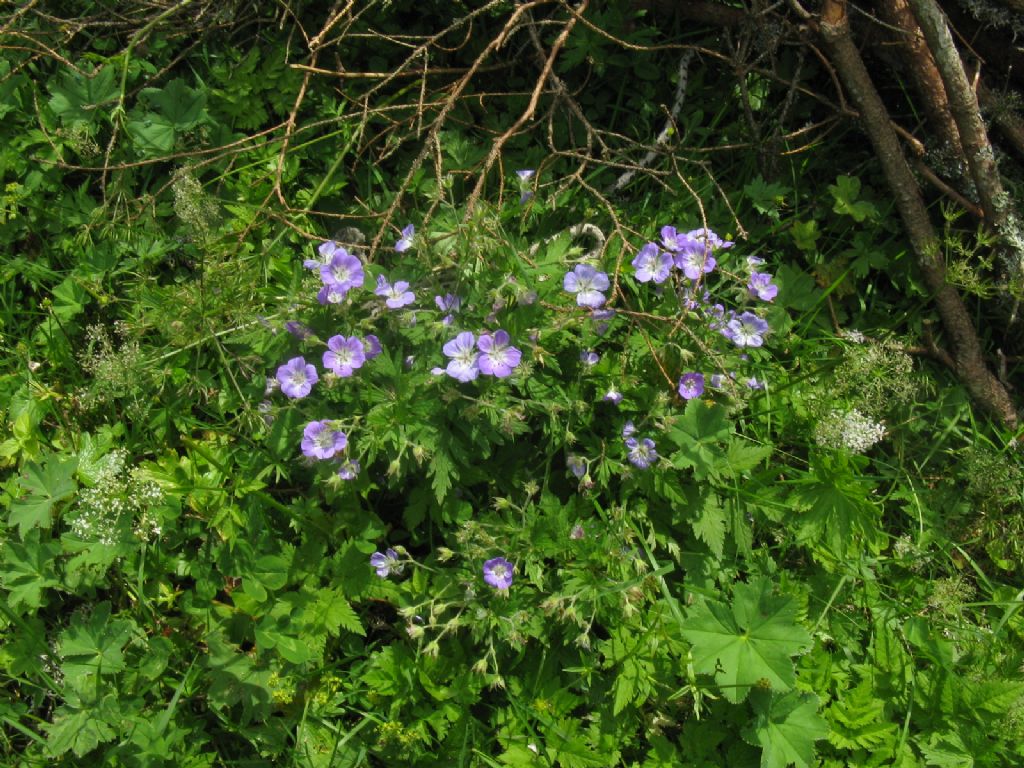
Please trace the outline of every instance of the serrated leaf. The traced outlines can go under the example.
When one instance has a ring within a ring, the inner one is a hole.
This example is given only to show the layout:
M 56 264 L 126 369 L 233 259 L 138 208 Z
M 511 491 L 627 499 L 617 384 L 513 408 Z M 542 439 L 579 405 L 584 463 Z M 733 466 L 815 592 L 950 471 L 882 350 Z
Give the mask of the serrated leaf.
M 457 480 L 459 475 L 448 453 L 442 449 L 438 449 L 430 458 L 430 470 L 432 478 L 432 486 L 438 503 L 443 504 L 448 492 L 452 487 L 453 482 Z
M 743 187 L 747 199 L 759 213 L 763 214 L 777 221 L 780 216 L 780 206 L 784 206 L 786 194 L 791 191 L 788 187 L 775 183 L 766 182 L 760 175 Z
M 724 545 L 727 523 L 725 510 L 716 494 L 708 494 L 705 498 L 697 518 L 691 523 L 695 535 L 707 545 L 716 558 L 721 559 L 724 551 Z
M 835 201 L 833 211 L 842 215 L 848 215 L 859 223 L 870 217 L 874 218 L 878 213 L 876 207 L 870 202 L 858 200 L 862 184 L 858 178 L 849 176 L 838 176 L 835 185 L 830 185 L 828 188 Z
M 68 678 L 80 681 L 90 675 L 109 675 L 124 671 L 125 665 L 123 649 L 138 629 L 134 621 L 122 618 L 111 618 L 111 606 L 109 602 L 101 602 L 94 607 L 88 616 L 78 616 L 61 635 L 59 645 L 63 671 Z
M 54 714 L 54 722 L 46 726 L 48 733 L 47 746 L 51 756 L 57 757 L 71 750 L 77 757 L 83 757 L 101 744 L 111 741 L 118 735 L 114 726 L 122 719 L 115 693 L 109 693 L 93 706 L 89 706 L 74 696 L 69 697 L 69 703 L 62 705 Z
M 194 127 L 202 120 L 207 97 L 204 91 L 192 88 L 186 85 L 183 79 L 177 78 L 167 83 L 163 88 L 148 88 L 141 91 L 142 95 L 146 97 L 158 113 L 177 129 L 186 130 Z
M 102 112 L 97 108 L 115 101 L 120 93 L 114 66 L 105 66 L 91 77 L 74 72 L 66 72 L 59 82 L 50 86 L 51 96 L 49 103 L 50 108 L 65 124 L 77 122 L 94 122 Z
M 127 132 L 132 138 L 137 149 L 148 155 L 169 153 L 173 149 L 176 138 L 176 131 L 173 123 L 165 117 L 153 112 L 149 112 L 128 121 L 126 127 Z
M 668 437 L 679 449 L 671 456 L 672 464 L 678 468 L 693 468 L 695 477 L 701 479 L 707 476 L 719 461 L 722 453 L 721 444 L 727 440 L 731 432 L 731 428 L 726 409 L 718 404 L 708 405 L 704 400 L 694 399 L 689 401 L 682 417 L 672 429 L 668 431 Z
M 751 700 L 756 717 L 753 723 L 745 730 L 744 735 L 750 742 L 762 746 L 761 768 L 785 768 L 790 765 L 795 765 L 799 768 L 809 768 L 814 760 L 814 742 L 828 735 L 828 725 L 817 713 L 818 699 L 812 694 L 792 691 L 782 696 L 758 690 Z
M 773 447 L 769 445 L 756 445 L 745 440 L 734 438 L 729 443 L 725 458 L 730 471 L 727 476 L 735 477 L 759 465 L 773 453 Z
M 875 552 L 884 542 L 879 526 L 880 512 L 867 497 L 871 486 L 855 476 L 847 469 L 838 469 L 823 463 L 815 468 L 815 476 L 807 481 L 797 496 L 797 505 L 806 508 L 807 512 L 803 515 L 798 540 L 804 543 L 821 540 L 836 554 L 843 555 L 854 545 L 862 543 Z
M 797 621 L 797 606 L 792 597 L 773 595 L 771 584 L 763 578 L 751 584 L 737 584 L 731 606 L 708 600 L 692 608 L 681 632 L 692 645 L 694 667 L 700 673 L 714 675 L 726 698 L 734 703 L 743 701 L 753 686 L 766 684 L 776 691 L 789 691 L 795 683 L 795 675 L 790 657 L 807 651 L 811 645 L 811 636 Z
M 38 608 L 42 602 L 42 590 L 60 585 L 53 565 L 60 550 L 60 545 L 52 541 L 40 542 L 39 531 L 36 529 L 29 532 L 22 544 L 8 540 L 3 551 L 3 562 L 0 568 L 0 581 L 8 592 L 7 600 L 12 610 L 22 606 L 32 609 Z
M 359 635 L 365 635 L 365 631 L 357 615 L 348 601 L 338 589 L 326 588 L 317 591 L 316 598 L 306 610 L 305 619 L 309 624 L 334 636 L 339 635 L 342 628 Z
M 9 524 L 18 526 L 20 535 L 23 539 L 28 531 L 36 527 L 48 529 L 52 526 L 52 511 L 55 504 L 73 494 L 77 487 L 73 477 L 78 460 L 74 457 L 64 460 L 52 455 L 41 465 L 33 462 L 29 464 L 19 482 L 25 494 L 11 503 Z

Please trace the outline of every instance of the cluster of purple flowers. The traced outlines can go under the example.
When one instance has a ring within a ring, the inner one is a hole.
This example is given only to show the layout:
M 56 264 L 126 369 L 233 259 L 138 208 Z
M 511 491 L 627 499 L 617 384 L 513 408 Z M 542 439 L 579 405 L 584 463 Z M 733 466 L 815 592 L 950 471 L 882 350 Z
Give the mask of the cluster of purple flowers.
M 632 263 L 636 271 L 637 281 L 661 283 L 667 279 L 673 267 L 680 269 L 688 280 L 697 281 L 704 275 L 713 271 L 717 263 L 713 253 L 718 250 L 730 249 L 735 243 L 723 240 L 710 229 L 699 229 L 680 234 L 674 226 L 664 226 L 661 230 L 661 245 L 651 242 L 647 243 L 640 251 Z
M 499 556 L 488 560 L 483 564 L 482 572 L 484 581 L 493 588 L 502 591 L 508 590 L 513 583 L 514 565 L 504 557 Z M 384 552 L 376 551 L 369 558 L 370 566 L 375 569 L 376 575 L 381 578 L 387 578 L 391 573 L 400 574 L 404 571 L 403 558 L 394 548 L 387 548 Z
M 461 382 L 468 382 L 476 379 L 480 373 L 501 378 L 508 377 L 521 361 L 521 351 L 512 345 L 509 334 L 503 330 L 499 330 L 492 334 L 481 334 L 478 339 L 472 332 L 462 332 L 443 346 L 442 351 L 450 359 L 445 369 L 436 368 L 432 371 L 438 375 L 443 373 Z
M 310 269 L 315 269 L 319 272 L 323 285 L 318 294 L 318 299 L 321 304 L 339 304 L 352 288 L 363 286 L 365 279 L 365 274 L 360 260 L 333 241 L 328 241 L 319 246 L 320 260 L 311 259 L 304 262 L 304 266 Z
M 636 467 L 640 469 L 648 469 L 658 458 L 655 442 L 650 438 L 635 438 L 636 429 L 632 421 L 628 420 L 621 431 L 627 451 L 627 459 Z

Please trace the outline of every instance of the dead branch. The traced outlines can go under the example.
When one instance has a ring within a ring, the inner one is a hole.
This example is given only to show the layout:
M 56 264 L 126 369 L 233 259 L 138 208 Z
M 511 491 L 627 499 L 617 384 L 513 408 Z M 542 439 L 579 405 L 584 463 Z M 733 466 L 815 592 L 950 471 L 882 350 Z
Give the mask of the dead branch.
M 1004 386 L 987 367 L 973 322 L 956 290 L 945 281 L 945 267 L 938 258 L 939 243 L 917 185 L 892 126 L 890 119 L 851 36 L 845 0 L 825 0 L 817 29 L 828 48 L 833 62 L 861 115 L 862 125 L 870 140 L 889 184 L 915 254 L 918 268 L 932 295 L 953 349 L 952 355 L 959 378 L 981 407 L 1006 426 L 1015 427 L 1018 420 L 1013 404 Z

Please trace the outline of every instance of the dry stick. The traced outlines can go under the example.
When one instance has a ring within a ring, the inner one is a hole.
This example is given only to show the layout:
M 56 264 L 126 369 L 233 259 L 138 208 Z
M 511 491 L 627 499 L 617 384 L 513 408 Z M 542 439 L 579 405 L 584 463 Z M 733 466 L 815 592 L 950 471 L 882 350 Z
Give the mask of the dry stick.
M 405 193 L 430 151 L 440 132 L 448 116 L 477 71 L 491 54 L 501 47 L 514 30 L 520 18 L 533 7 L 548 2 L 548 0 L 536 0 L 517 6 L 497 36 L 491 40 L 475 60 L 464 76 L 458 80 L 449 97 L 433 122 L 427 137 L 398 189 L 392 202 L 384 213 L 383 219 L 369 249 L 371 257 L 377 250 L 389 224 L 398 208 Z
M 469 220 L 482 193 L 488 173 L 500 154 L 504 146 L 535 113 L 539 100 L 552 70 L 555 59 L 567 40 L 576 23 L 578 15 L 568 20 L 553 45 L 539 77 L 536 82 L 526 109 L 506 131 L 494 141 L 478 177 L 478 181 L 466 202 L 466 211 L 464 220 Z M 582 0 L 577 11 L 581 13 L 586 10 L 589 0 Z
M 1013 253 L 1005 254 L 1011 274 L 1020 274 L 1024 253 L 1022 240 L 1010 200 L 1002 186 L 994 155 L 978 105 L 977 98 L 965 71 L 944 15 L 933 0 L 908 0 L 930 49 L 943 82 L 968 164 L 983 210 L 997 232 L 1005 238 Z
M 931 53 L 911 10 L 907 0 L 875 0 L 875 6 L 883 21 L 899 34 L 899 50 L 907 66 L 906 71 L 922 104 L 929 123 L 938 135 L 943 144 L 962 159 L 963 155 L 959 132 L 953 117 L 940 74 Z
M 938 258 L 939 243 L 920 193 L 884 105 L 873 83 L 850 33 L 845 0 L 825 0 L 818 30 L 830 51 L 832 60 L 861 115 L 862 124 L 881 164 L 905 227 L 925 283 L 932 294 L 945 329 L 950 337 L 958 376 L 981 407 L 1008 427 L 1014 428 L 1018 421 L 1013 404 L 1004 386 L 987 368 L 972 320 L 956 290 L 945 281 L 945 267 Z

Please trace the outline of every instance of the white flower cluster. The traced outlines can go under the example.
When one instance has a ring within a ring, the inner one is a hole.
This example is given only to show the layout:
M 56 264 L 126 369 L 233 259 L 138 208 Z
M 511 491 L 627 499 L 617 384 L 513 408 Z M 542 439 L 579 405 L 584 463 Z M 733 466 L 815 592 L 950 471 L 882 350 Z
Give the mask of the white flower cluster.
M 117 543 L 130 524 L 133 534 L 142 540 L 149 540 L 161 533 L 158 517 L 150 509 L 163 501 L 163 493 L 156 484 L 145 479 L 136 467 L 128 467 L 126 449 L 120 448 L 108 453 L 95 475 L 95 485 L 80 490 L 73 516 L 69 523 L 72 533 L 84 540 L 110 545 Z
M 885 436 L 885 428 L 883 424 L 872 420 L 855 408 L 846 411 L 834 410 L 818 423 L 815 432 L 815 440 L 819 446 L 836 450 L 845 449 L 855 453 L 864 453 Z

